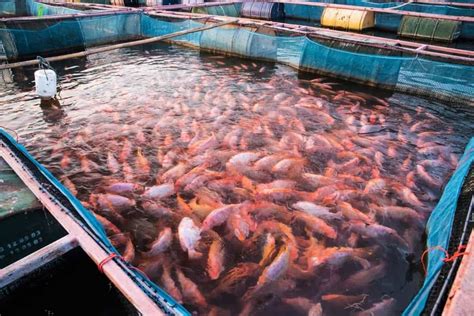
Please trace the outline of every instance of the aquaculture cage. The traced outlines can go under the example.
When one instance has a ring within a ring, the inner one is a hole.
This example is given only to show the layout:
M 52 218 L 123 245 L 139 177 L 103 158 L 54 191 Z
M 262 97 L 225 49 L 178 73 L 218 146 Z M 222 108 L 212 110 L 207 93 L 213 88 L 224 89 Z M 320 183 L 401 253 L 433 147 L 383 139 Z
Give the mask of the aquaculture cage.
M 203 13 L 236 17 L 241 15 L 243 4 L 232 3 L 212 6 L 195 6 L 191 11 L 198 14 L 159 13 L 137 11 L 85 14 L 78 13 L 68 17 L 45 17 L 35 20 L 3 20 L 0 34 L 9 60 L 33 58 L 37 55 L 53 55 L 65 52 L 83 50 L 93 46 L 141 38 L 155 37 L 231 20 L 231 24 L 180 36 L 168 41 L 177 44 L 217 53 L 286 64 L 302 72 L 310 72 L 376 87 L 415 94 L 435 99 L 448 101 L 451 106 L 464 105 L 474 106 L 474 60 L 471 54 L 447 49 L 434 51 L 423 45 L 409 45 L 401 41 L 388 40 L 338 31 L 298 27 L 292 28 L 285 24 L 254 20 L 205 17 Z M 460 243 L 465 243 L 466 236 L 459 232 L 464 231 L 467 215 L 471 212 L 467 202 L 472 192 L 472 168 L 474 140 L 471 141 L 428 224 L 428 246 L 438 246 L 446 248 L 451 254 Z M 81 223 L 90 228 L 94 235 L 110 253 L 116 253 L 99 224 L 86 209 L 44 169 L 36 164 L 21 146 L 17 146 L 5 133 L 1 133 L 1 139 L 41 181 L 49 184 L 52 191 Z M 437 309 L 443 305 L 452 277 L 458 263 L 444 264 L 440 254 L 428 253 L 428 273 L 424 286 L 405 312 L 409 315 Z M 450 40 L 461 34 L 465 23 L 454 23 L 441 27 L 437 33 L 438 24 L 422 24 L 428 21 L 403 21 L 408 26 L 402 30 L 411 36 L 423 34 L 422 29 L 433 30 L 431 37 Z M 122 261 L 118 260 L 137 282 L 168 311 L 186 314 L 184 309 L 137 271 Z M 319 13 L 322 17 L 325 8 L 318 6 L 300 6 L 293 9 L 309 9 L 296 14 L 304 14 L 310 19 Z M 399 14 L 388 14 L 387 22 L 398 23 Z M 358 21 L 371 21 L 377 25 L 377 12 L 374 19 L 366 16 Z M 359 28 L 372 27 L 371 23 L 361 23 Z M 268 5 L 267 16 L 272 18 L 272 9 Z M 289 4 L 284 5 L 286 13 Z
M 35 58 L 39 55 L 46 56 L 68 53 L 76 51 L 81 51 L 89 47 L 109 43 L 113 43 L 140 38 L 140 15 L 131 11 L 123 12 L 100 12 L 85 14 L 74 14 L 70 16 L 51 16 L 35 19 L 7 19 L 0 22 L 0 39 L 3 45 L 7 60 L 17 60 Z
M 196 13 L 235 17 L 236 16 L 275 21 L 286 18 L 296 20 L 308 21 L 324 27 L 354 31 L 372 30 L 394 33 L 401 37 L 416 40 L 428 41 L 451 42 L 458 40 L 469 40 L 474 39 L 474 20 L 471 8 L 451 7 L 439 5 L 417 5 L 394 3 L 398 5 L 390 6 L 386 3 L 380 3 L 386 6 L 367 5 L 363 3 L 339 2 L 334 4 L 325 2 L 296 2 L 276 1 L 272 2 L 252 1 L 248 2 L 227 4 L 223 3 L 199 5 L 193 6 L 192 12 Z M 299 24 L 292 21 L 288 23 Z M 185 11 L 189 8 L 181 8 Z
M 303 71 L 315 72 L 334 77 L 341 78 L 369 85 L 434 97 L 456 103 L 465 103 L 472 104 L 474 95 L 474 82 L 469 79 L 474 77 L 474 64 L 472 59 L 464 58 L 449 60 L 403 48 L 358 39 L 330 38 L 323 36 L 299 34 L 296 32 L 268 31 L 268 27 L 240 27 L 235 25 L 223 27 L 179 37 L 174 41 L 205 50 L 238 56 L 278 62 L 286 64 Z M 141 21 L 142 35 L 146 37 L 158 36 L 204 25 L 204 23 L 192 20 L 181 19 L 169 20 L 145 14 Z

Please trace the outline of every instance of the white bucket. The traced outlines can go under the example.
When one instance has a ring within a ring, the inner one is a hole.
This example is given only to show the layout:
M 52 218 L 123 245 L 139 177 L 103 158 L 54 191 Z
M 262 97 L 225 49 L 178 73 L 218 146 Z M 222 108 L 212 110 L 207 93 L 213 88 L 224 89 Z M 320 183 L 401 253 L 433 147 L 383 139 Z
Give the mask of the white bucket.
M 53 70 L 49 69 L 41 69 L 36 71 L 35 72 L 35 83 L 36 93 L 40 98 L 45 99 L 51 99 L 56 95 L 57 91 L 57 78 L 56 74 Z

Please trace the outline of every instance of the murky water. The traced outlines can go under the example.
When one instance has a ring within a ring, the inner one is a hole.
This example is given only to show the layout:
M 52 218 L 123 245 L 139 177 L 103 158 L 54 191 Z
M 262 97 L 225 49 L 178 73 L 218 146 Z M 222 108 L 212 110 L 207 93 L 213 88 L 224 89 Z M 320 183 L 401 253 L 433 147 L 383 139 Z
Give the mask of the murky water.
M 99 215 L 114 243 L 126 259 L 131 261 L 192 311 L 219 314 L 318 314 L 350 314 L 381 307 L 389 314 L 398 314 L 404 309 L 421 284 L 420 257 L 423 245 L 423 227 L 474 128 L 472 119 L 443 105 L 403 94 L 392 94 L 313 75 L 299 75 L 292 69 L 285 66 L 206 54 L 165 44 L 115 52 L 54 64 L 60 76 L 61 98 L 57 105 L 41 105 L 33 92 L 33 68 L 3 73 L 4 82 L 0 89 L 0 125 L 17 131 L 23 144 L 91 209 Z

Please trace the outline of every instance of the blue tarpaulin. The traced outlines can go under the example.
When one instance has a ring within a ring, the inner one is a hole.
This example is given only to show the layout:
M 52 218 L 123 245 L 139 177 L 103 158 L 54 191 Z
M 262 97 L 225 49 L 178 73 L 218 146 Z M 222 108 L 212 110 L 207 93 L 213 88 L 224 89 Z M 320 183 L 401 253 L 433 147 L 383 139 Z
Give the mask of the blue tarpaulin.
M 474 159 L 474 138 L 472 138 L 467 146 L 458 166 L 450 180 L 446 186 L 439 202 L 433 211 L 428 221 L 426 230 L 428 236 L 426 245 L 428 249 L 439 246 L 447 250 L 449 242 L 458 200 L 466 176 Z M 404 311 L 403 315 L 420 315 L 424 309 L 429 293 L 439 274 L 444 264 L 445 252 L 434 249 L 428 252 L 427 271 L 426 277 L 422 287 L 409 305 Z

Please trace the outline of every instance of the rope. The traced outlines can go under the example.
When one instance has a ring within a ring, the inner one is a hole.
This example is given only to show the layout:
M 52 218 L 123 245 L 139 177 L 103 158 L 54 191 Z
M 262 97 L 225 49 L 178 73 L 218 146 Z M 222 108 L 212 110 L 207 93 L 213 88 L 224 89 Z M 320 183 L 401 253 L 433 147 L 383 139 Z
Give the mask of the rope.
M 118 254 L 113 252 L 113 253 L 110 254 L 105 258 L 98 264 L 98 268 L 101 273 L 103 273 L 103 267 L 106 263 L 110 261 L 116 257 L 121 257 Z
M 443 259 L 443 262 L 452 262 L 458 258 L 464 255 L 466 255 L 470 253 L 463 251 L 468 247 L 465 245 L 459 245 L 458 249 L 457 250 L 451 257 L 446 257 L 448 258 Z
M 451 257 L 448 252 L 444 248 L 440 246 L 436 246 L 428 248 L 424 251 L 421 257 L 421 261 L 425 276 L 427 274 L 427 270 L 425 265 L 424 258 L 428 252 L 432 251 L 433 250 L 439 250 L 445 253 L 445 257 L 442 261 L 446 263 L 455 261 L 458 257 L 459 257 L 470 254 L 467 252 L 462 251 L 465 250 L 467 246 L 465 245 L 459 245 L 458 249 L 455 251 Z

